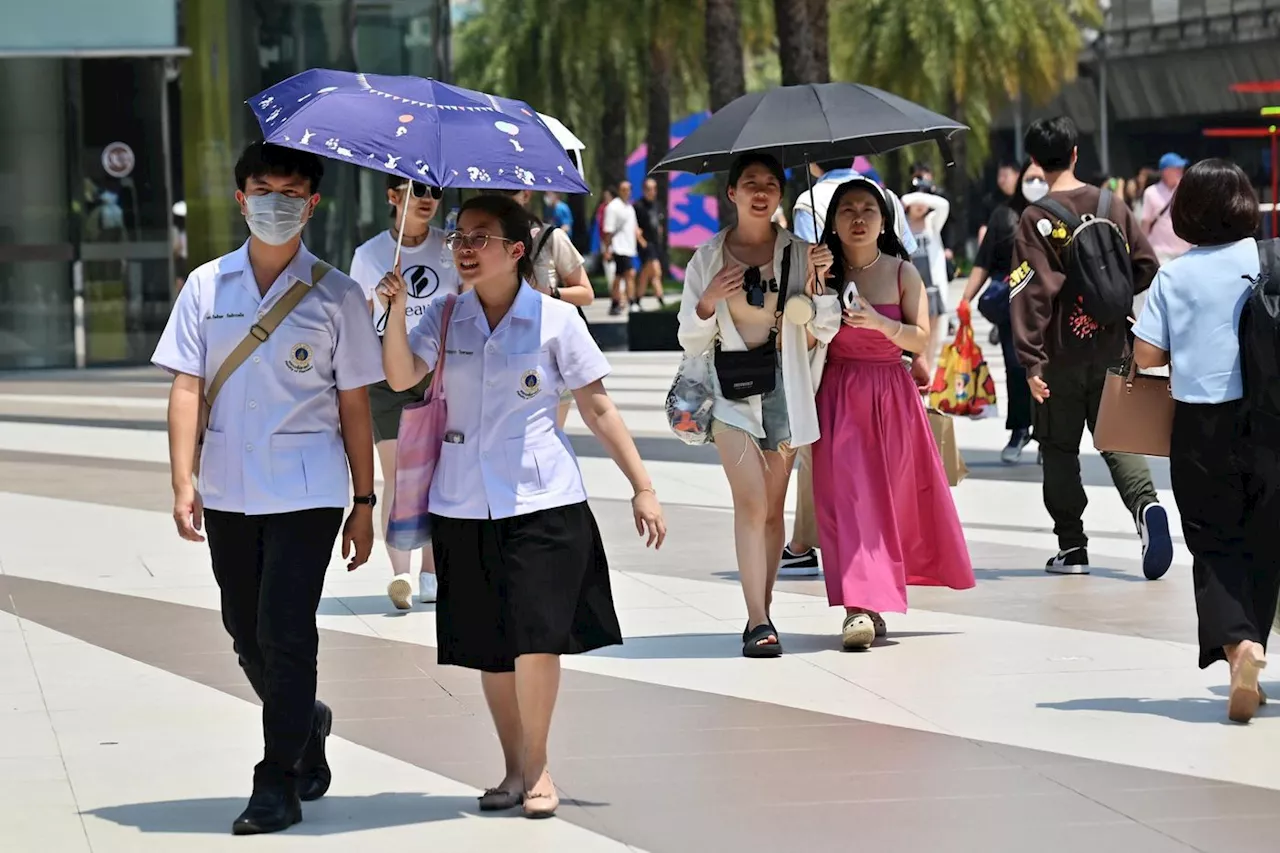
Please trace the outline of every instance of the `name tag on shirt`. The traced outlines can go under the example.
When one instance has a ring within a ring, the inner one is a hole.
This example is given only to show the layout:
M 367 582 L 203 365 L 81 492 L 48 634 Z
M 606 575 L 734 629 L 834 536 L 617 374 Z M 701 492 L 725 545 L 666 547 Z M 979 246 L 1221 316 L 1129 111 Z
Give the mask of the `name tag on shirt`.
M 465 444 L 465 437 L 463 433 L 456 431 L 447 431 L 444 436 L 444 442 L 452 444 Z

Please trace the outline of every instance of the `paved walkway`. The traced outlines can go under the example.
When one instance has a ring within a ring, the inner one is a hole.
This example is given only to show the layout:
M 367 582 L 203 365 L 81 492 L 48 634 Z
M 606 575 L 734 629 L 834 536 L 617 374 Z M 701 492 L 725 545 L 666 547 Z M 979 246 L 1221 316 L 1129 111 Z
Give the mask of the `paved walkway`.
M 248 791 L 259 717 L 221 626 L 206 552 L 172 533 L 164 435 L 165 380 L 148 370 L 0 376 L 0 839 L 5 852 L 311 850 L 588 851 L 976 851 L 1274 851 L 1280 830 L 1280 718 L 1268 710 L 1248 728 L 1224 724 L 1226 667 L 1197 671 L 1189 560 L 1179 541 L 1175 568 L 1159 583 L 1141 578 L 1138 541 L 1097 455 L 1084 455 L 1093 576 L 1049 577 L 1040 568 L 1056 547 L 1040 499 L 1037 465 L 1001 466 L 1002 421 L 962 422 L 956 428 L 973 477 L 954 490 L 980 581 L 972 591 L 913 590 L 911 614 L 889 617 L 890 637 L 866 655 L 839 652 L 839 613 L 827 607 L 821 580 L 783 581 L 774 614 L 789 654 L 774 662 L 739 657 L 743 608 L 734 570 L 728 490 L 711 451 L 686 448 L 667 435 L 660 406 L 676 360 L 670 355 L 621 354 L 609 383 L 650 464 L 672 526 L 668 548 L 656 555 L 641 548 L 630 525 L 627 485 L 577 419 L 570 426 L 611 557 L 625 646 L 568 659 L 553 743 L 553 770 L 567 800 L 558 820 L 539 823 L 477 814 L 473 797 L 500 774 L 500 759 L 474 674 L 435 665 L 433 609 L 394 613 L 383 595 L 389 570 L 383 555 L 353 575 L 333 563 L 321 608 L 321 693 L 335 709 L 334 787 L 291 832 L 246 842 L 226 834 Z M 1157 481 L 1169 504 L 1167 465 L 1155 464 Z M 998 348 L 988 348 L 994 372 L 1002 376 Z

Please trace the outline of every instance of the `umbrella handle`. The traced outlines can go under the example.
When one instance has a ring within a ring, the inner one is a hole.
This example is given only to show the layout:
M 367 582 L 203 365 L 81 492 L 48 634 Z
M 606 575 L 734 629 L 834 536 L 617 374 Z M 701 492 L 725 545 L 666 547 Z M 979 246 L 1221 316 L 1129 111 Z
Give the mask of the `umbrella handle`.
M 399 268 L 399 263 L 407 221 L 407 217 L 412 189 L 411 183 L 404 192 L 403 208 L 394 255 L 393 266 L 393 270 Z

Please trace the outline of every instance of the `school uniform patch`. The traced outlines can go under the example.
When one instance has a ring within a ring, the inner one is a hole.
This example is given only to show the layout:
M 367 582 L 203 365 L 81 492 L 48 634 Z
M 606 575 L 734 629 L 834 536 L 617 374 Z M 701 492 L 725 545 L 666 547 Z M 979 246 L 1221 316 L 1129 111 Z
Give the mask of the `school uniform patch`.
M 1030 267 L 1029 262 L 1024 261 L 1015 269 L 1011 273 L 1009 277 L 1010 292 L 1009 297 L 1011 300 L 1035 277 L 1035 271 Z
M 313 351 L 309 344 L 297 343 L 291 347 L 290 354 L 285 363 L 289 369 L 297 373 L 303 373 L 311 371 L 314 367 L 313 360 Z
M 518 392 L 521 398 L 526 399 L 531 399 L 540 393 L 542 386 L 541 378 L 537 370 L 528 370 L 521 377 Z
M 1036 229 L 1042 236 L 1048 238 L 1051 234 L 1053 230 L 1053 224 L 1046 218 L 1041 218 L 1036 223 Z

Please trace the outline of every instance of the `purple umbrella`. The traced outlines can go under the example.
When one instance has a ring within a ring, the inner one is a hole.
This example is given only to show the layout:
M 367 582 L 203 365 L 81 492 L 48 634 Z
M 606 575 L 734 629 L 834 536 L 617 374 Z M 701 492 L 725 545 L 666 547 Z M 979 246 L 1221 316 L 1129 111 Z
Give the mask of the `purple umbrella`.
M 258 119 L 265 141 L 392 174 L 437 187 L 505 189 L 583 193 L 590 192 L 569 156 L 534 110 L 523 102 L 497 97 L 424 78 L 386 76 L 312 68 L 261 92 L 247 102 Z
M 589 190 L 572 160 L 548 127 L 526 103 L 457 87 L 427 78 L 386 76 L 312 68 L 265 90 L 246 102 L 253 110 L 267 142 L 366 167 L 436 187 L 546 191 L 588 194 Z M 403 218 L 395 256 L 398 261 L 404 226 Z

